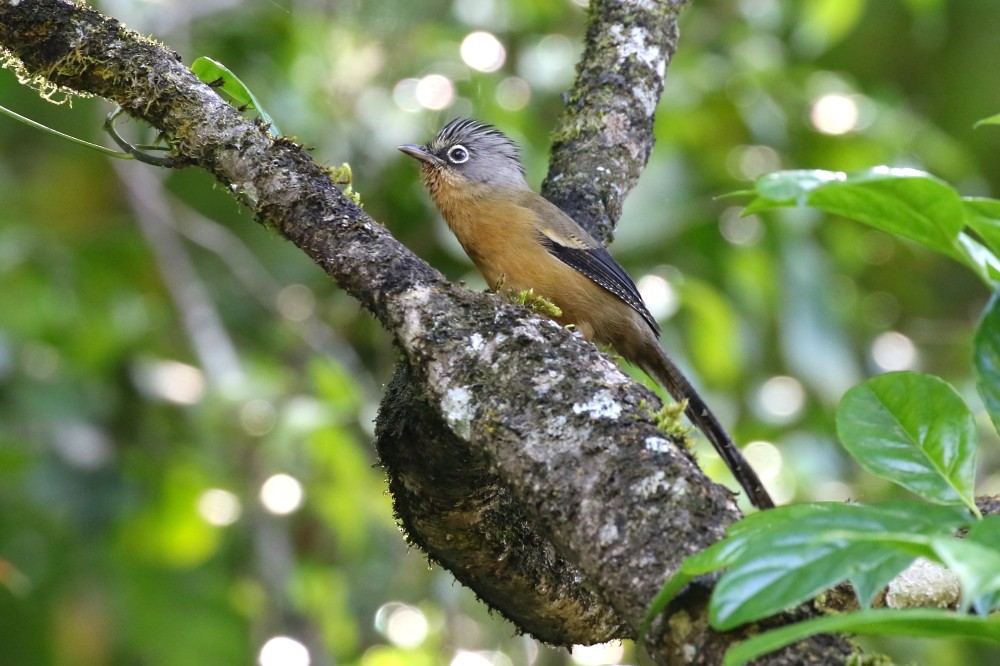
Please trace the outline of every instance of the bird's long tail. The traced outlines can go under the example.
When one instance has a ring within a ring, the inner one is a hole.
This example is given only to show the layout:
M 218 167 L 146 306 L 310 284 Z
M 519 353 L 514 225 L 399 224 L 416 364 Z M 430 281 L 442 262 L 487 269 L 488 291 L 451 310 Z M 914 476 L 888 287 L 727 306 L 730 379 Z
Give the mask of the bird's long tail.
M 676 401 L 687 400 L 686 415 L 707 437 L 726 464 L 755 507 L 762 509 L 774 508 L 774 503 L 754 470 L 749 464 L 723 427 L 688 380 L 654 340 L 645 346 L 635 360 L 636 364 L 665 388 Z

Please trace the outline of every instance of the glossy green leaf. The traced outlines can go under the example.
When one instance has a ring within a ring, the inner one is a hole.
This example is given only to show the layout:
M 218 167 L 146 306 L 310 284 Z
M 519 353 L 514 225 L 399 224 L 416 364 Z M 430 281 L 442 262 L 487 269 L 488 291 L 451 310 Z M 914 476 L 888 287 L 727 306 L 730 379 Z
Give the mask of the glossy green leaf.
M 713 594 L 710 606 L 710 621 L 712 626 L 724 631 L 748 622 L 767 617 L 804 601 L 848 578 L 854 569 L 847 561 L 864 562 L 871 553 L 850 543 L 854 533 L 817 534 L 811 531 L 795 534 L 784 534 L 772 540 L 771 549 L 750 549 L 747 559 L 729 570 L 720 580 Z
M 746 213 L 752 213 L 782 207 L 809 205 L 809 197 L 813 191 L 827 184 L 843 182 L 847 177 L 846 173 L 821 170 L 791 170 L 771 173 L 759 178 L 750 192 L 757 196 L 746 207 Z
M 948 638 L 964 637 L 972 639 L 1000 642 L 1000 617 L 984 618 L 959 614 L 949 611 L 929 609 L 898 610 L 892 609 L 876 609 L 838 615 L 825 616 L 790 625 L 766 632 L 732 647 L 727 653 L 723 662 L 725 666 L 737 666 L 816 634 L 834 632 L 843 632 L 867 635 L 913 636 L 923 638 L 943 637 Z
M 862 602 L 868 602 L 874 594 L 918 555 L 934 557 L 930 536 L 947 536 L 970 520 L 968 512 L 958 507 L 942 507 L 912 502 L 901 502 L 874 507 L 835 503 L 799 504 L 756 513 L 733 525 L 726 539 L 683 561 L 680 572 L 661 591 L 647 616 L 647 622 L 665 609 L 679 590 L 695 577 L 729 567 L 716 588 L 710 611 L 714 627 L 724 629 L 780 612 L 848 578 L 859 585 Z
M 962 201 L 965 212 L 965 223 L 981 239 L 994 255 L 1000 254 L 1000 200 L 978 197 L 964 197 Z
M 280 130 L 252 92 L 237 76 L 222 64 L 206 56 L 201 56 L 192 63 L 191 70 L 201 81 L 225 92 L 240 106 L 255 109 L 263 121 L 270 126 L 269 131 L 274 137 L 282 134 Z
M 985 544 L 971 540 L 940 537 L 934 539 L 932 545 L 938 559 L 958 577 L 962 588 L 962 603 L 961 610 L 967 611 L 973 600 L 995 593 L 1000 590 L 1000 551 Z
M 989 548 L 995 552 L 1000 552 L 1000 515 L 991 515 L 977 522 L 970 528 L 965 538 L 966 540 Z M 972 594 L 971 604 L 977 613 L 984 615 L 1000 607 L 1000 588 Z
M 864 567 L 852 572 L 848 578 L 855 591 L 860 606 L 865 609 L 870 608 L 875 598 L 885 587 L 889 582 L 909 566 L 914 559 L 911 553 L 888 550 L 885 552 L 874 554 Z
M 973 523 L 963 538 L 968 541 L 977 543 L 1000 552 L 1000 515 L 994 514 Z
M 877 167 L 867 170 L 849 173 L 814 170 L 785 171 L 769 174 L 759 179 L 754 188 L 756 196 L 746 208 L 747 214 L 782 207 L 807 206 L 860 221 L 895 235 L 915 241 L 965 264 L 987 282 L 1000 274 L 1000 264 L 993 253 L 981 248 L 975 240 L 963 233 L 966 212 L 962 199 L 951 186 L 927 173 L 911 169 Z
M 928 174 L 910 169 L 874 169 L 850 175 L 844 182 L 817 189 L 809 199 L 810 205 L 825 211 L 858 220 L 893 234 L 919 242 L 933 249 L 949 254 L 953 252 L 953 242 L 963 225 L 960 197 L 950 186 Z
M 644 634 L 653 618 L 662 613 L 680 590 L 696 577 L 728 567 L 739 559 L 753 540 L 771 532 L 776 526 L 785 525 L 811 517 L 825 505 L 800 504 L 785 506 L 749 515 L 742 520 L 730 526 L 727 537 L 702 551 L 686 558 L 682 563 L 679 571 L 669 579 L 654 599 L 641 626 L 640 636 Z
M 995 606 L 1000 592 L 1000 516 L 990 516 L 974 524 L 963 538 L 935 538 L 932 545 L 939 561 L 949 568 L 959 579 L 963 591 L 962 604 L 963 612 L 973 605 L 981 613 L 986 613 Z
M 862 582 L 862 601 L 866 601 L 917 556 L 934 557 L 931 537 L 949 537 L 954 529 L 970 520 L 967 511 L 954 507 L 940 507 L 918 503 L 896 503 L 880 506 L 866 506 L 832 503 L 820 503 L 770 510 L 761 514 L 773 514 L 769 521 L 753 520 L 750 526 L 740 525 L 732 539 L 735 543 L 724 558 L 716 559 L 730 568 L 719 580 L 710 605 L 710 620 L 717 629 L 724 630 L 767 616 L 798 604 L 847 579 Z M 715 552 L 723 554 L 725 546 L 720 545 Z
M 995 428 L 1000 432 L 1000 291 L 996 291 L 993 295 L 986 307 L 981 321 L 977 329 L 974 340 L 974 364 L 977 376 L 977 388 Z
M 956 237 L 955 249 L 960 262 L 973 269 L 979 277 L 991 287 L 996 281 L 1000 280 L 1000 261 L 994 251 L 967 233 L 963 232 Z
M 892 481 L 936 503 L 945 504 L 963 503 L 974 509 L 973 497 L 976 451 L 976 428 L 971 412 L 954 389 L 943 380 L 913 372 L 896 372 L 875 377 L 849 390 L 838 405 L 836 420 L 838 434 L 844 446 L 863 467 L 872 473 Z
M 640 627 L 639 638 L 637 642 L 641 643 L 643 636 L 654 618 L 665 610 L 674 597 L 694 578 L 725 568 L 738 561 L 749 545 L 756 538 L 768 533 L 776 526 L 790 523 L 814 515 L 817 505 L 800 504 L 781 507 L 749 515 L 742 520 L 730 526 L 727 537 L 702 551 L 686 558 L 677 573 L 667 580 L 652 602 Z

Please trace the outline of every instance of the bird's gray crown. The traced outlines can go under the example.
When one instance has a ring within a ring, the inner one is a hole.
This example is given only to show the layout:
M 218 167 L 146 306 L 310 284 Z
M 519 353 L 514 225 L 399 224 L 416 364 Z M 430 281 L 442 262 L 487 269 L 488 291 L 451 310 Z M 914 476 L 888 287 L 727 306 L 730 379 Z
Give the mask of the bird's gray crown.
M 520 159 L 520 152 L 516 143 L 492 125 L 471 119 L 463 118 L 456 118 L 445 125 L 431 142 L 426 145 L 427 150 L 440 158 L 454 168 L 473 180 L 489 181 L 507 175 L 523 179 L 525 171 Z M 469 153 L 466 161 L 457 163 L 455 159 L 449 159 L 449 152 L 456 146 L 461 146 Z

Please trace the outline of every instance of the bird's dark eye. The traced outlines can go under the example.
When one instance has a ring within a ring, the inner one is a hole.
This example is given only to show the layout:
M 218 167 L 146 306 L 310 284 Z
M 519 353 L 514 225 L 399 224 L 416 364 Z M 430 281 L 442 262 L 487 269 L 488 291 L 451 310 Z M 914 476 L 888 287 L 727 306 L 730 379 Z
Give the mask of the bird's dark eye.
M 450 161 L 455 164 L 461 164 L 467 162 L 470 156 L 468 150 L 462 145 L 458 144 L 450 148 L 447 153 L 447 156 Z

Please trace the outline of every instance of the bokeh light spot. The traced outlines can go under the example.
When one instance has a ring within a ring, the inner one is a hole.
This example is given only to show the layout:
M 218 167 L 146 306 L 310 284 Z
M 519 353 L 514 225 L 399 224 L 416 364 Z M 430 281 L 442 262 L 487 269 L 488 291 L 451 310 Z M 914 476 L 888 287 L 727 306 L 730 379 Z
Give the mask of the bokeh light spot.
M 496 0 L 455 0 L 452 6 L 452 11 L 456 18 L 468 25 L 476 26 L 493 25 L 501 21 L 502 11 Z
M 292 513 L 300 507 L 304 498 L 304 489 L 298 480 L 287 474 L 275 474 L 267 479 L 262 485 L 260 491 L 260 501 L 269 512 L 279 515 L 286 515 Z
M 499 105 L 506 110 L 517 111 L 525 108 L 530 100 L 531 94 L 531 89 L 529 84 L 523 79 L 519 77 L 509 77 L 504 79 L 498 84 L 495 95 Z
M 67 464 L 82 470 L 94 470 L 99 469 L 110 462 L 114 456 L 114 448 L 106 433 L 92 424 L 81 421 L 73 421 L 56 426 L 53 441 L 55 451 Z
M 891 371 L 912 369 L 916 366 L 918 358 L 917 349 L 910 338 L 896 331 L 889 331 L 878 336 L 873 342 L 871 352 L 873 360 L 878 367 L 885 371 Z
M 571 658 L 574 663 L 583 666 L 599 666 L 607 664 L 613 664 L 618 662 L 624 657 L 624 647 L 621 642 L 615 641 L 606 643 L 586 646 L 580 645 L 573 646 L 571 653 Z
M 565 88 L 573 79 L 573 66 L 576 59 L 575 44 L 565 35 L 554 33 L 545 36 L 535 44 L 525 47 L 517 64 L 518 74 L 534 87 L 553 90 Z
M 804 408 L 806 396 L 805 391 L 801 383 L 796 378 L 785 376 L 776 376 L 769 379 L 762 384 L 758 392 L 757 399 L 764 416 L 768 420 L 775 423 L 784 423 L 793 420 Z
M 375 627 L 382 634 L 393 644 L 398 647 L 407 649 L 419 646 L 426 640 L 429 630 L 429 624 L 425 615 L 419 608 L 399 602 L 389 602 L 381 606 L 376 612 L 374 621 Z
M 834 502 L 845 502 L 850 500 L 854 492 L 850 486 L 842 481 L 834 480 L 828 480 L 808 487 L 809 499 L 813 501 Z
M 872 230 L 863 235 L 858 246 L 858 251 L 863 261 L 871 265 L 883 265 L 890 261 L 894 256 L 896 251 L 896 244 L 892 237 L 888 234 L 877 230 Z
M 773 443 L 758 440 L 749 443 L 744 447 L 743 452 L 746 459 L 757 472 L 762 481 L 769 483 L 777 479 L 781 472 L 783 464 L 783 458 L 779 449 Z
M 261 399 L 255 399 L 247 402 L 241 409 L 239 413 L 239 421 L 241 426 L 248 435 L 259 437 L 265 435 L 273 429 L 277 419 L 277 414 L 275 408 L 269 401 Z
M 468 650 L 459 650 L 447 665 L 450 666 L 508 666 L 511 664 L 510 657 L 501 652 L 471 652 Z
M 741 207 L 731 207 L 726 209 L 720 217 L 719 226 L 721 235 L 730 243 L 734 245 L 749 246 L 756 244 L 763 235 L 763 226 L 758 216 L 754 215 L 743 216 Z
M 179 404 L 190 405 L 198 403 L 204 394 L 205 386 L 205 379 L 201 370 L 188 364 L 170 360 L 143 362 L 135 368 L 134 378 L 138 387 L 152 397 Z
M 260 666 L 309 666 L 311 662 L 309 651 L 304 644 L 292 638 L 284 636 L 276 636 L 269 639 L 262 647 L 259 653 L 258 659 Z
M 727 166 L 729 170 L 735 177 L 753 180 L 763 175 L 780 169 L 782 164 L 780 155 L 772 147 L 761 145 L 742 145 L 732 149 L 727 158 Z
M 440 110 L 446 108 L 452 103 L 455 93 L 454 87 L 450 79 L 440 74 L 429 74 L 418 81 L 415 88 L 415 99 L 421 107 L 431 110 Z
M 676 291 L 668 281 L 659 275 L 649 274 L 640 278 L 637 285 L 641 295 L 654 319 L 658 320 L 668 318 L 678 311 L 679 301 Z
M 506 52 L 504 47 L 493 34 L 483 31 L 477 31 L 469 34 L 463 40 L 460 47 L 460 54 L 463 61 L 471 68 L 484 72 L 493 72 L 499 70 L 503 65 L 506 59 Z
M 52 378 L 58 371 L 61 361 L 59 353 L 56 349 L 46 344 L 35 341 L 28 341 L 21 349 L 21 367 L 29 377 L 44 381 Z
M 901 306 L 897 298 L 892 293 L 879 291 L 868 294 L 860 302 L 862 316 L 866 324 L 874 328 L 886 328 L 895 324 L 901 315 Z
M 220 526 L 230 525 L 237 521 L 241 513 L 242 508 L 238 497 L 231 492 L 223 489 L 213 488 L 202 493 L 197 502 L 197 509 L 200 516 L 211 525 Z
M 281 315 L 290 321 L 303 321 L 313 314 L 316 300 L 313 292 L 309 287 L 299 284 L 293 284 L 287 286 L 280 291 L 277 297 L 277 308 Z
M 392 96 L 393 100 L 400 109 L 409 112 L 415 112 L 420 111 L 422 105 L 417 101 L 416 90 L 420 79 L 412 78 L 406 78 L 397 82 L 393 89 Z
M 810 119 L 813 126 L 819 132 L 830 135 L 840 135 L 845 134 L 857 128 L 860 115 L 858 105 L 853 97 L 838 93 L 829 93 L 821 96 L 814 100 L 811 108 Z

